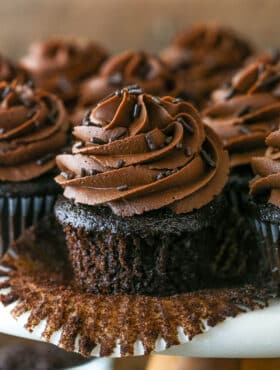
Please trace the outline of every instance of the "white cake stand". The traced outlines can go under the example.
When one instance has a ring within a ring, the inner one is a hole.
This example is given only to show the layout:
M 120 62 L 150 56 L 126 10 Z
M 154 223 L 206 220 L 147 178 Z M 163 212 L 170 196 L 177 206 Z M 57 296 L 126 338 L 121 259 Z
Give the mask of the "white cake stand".
M 195 337 L 192 341 L 157 352 L 161 354 L 194 357 L 237 358 L 267 358 L 280 357 L 280 300 L 275 300 L 270 302 L 269 307 L 263 309 L 245 313 L 239 315 L 235 318 L 229 318 L 224 321 L 213 328 L 208 327 L 206 332 Z M 6 307 L 0 304 L 0 332 L 20 337 L 41 341 L 41 334 L 44 328 L 44 321 L 31 333 L 23 328 L 28 316 L 28 312 L 17 319 L 12 318 L 11 312 L 13 305 Z M 52 343 L 57 345 L 59 338 L 54 335 L 51 339 Z

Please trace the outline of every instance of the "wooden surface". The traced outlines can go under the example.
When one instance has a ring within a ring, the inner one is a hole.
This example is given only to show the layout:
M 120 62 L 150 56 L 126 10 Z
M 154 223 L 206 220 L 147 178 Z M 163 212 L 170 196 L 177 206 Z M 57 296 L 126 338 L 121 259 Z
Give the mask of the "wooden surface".
M 280 370 L 280 359 L 236 359 L 232 360 L 222 359 L 190 359 L 181 357 L 167 356 L 163 356 L 155 355 L 150 357 L 146 370 Z
M 233 26 L 246 35 L 250 36 L 255 43 L 262 47 L 275 46 L 280 46 L 279 25 L 280 0 L 156 0 L 14 0 L 1 2 L 0 21 L 0 50 L 8 54 L 17 56 L 23 54 L 28 44 L 35 39 L 40 39 L 52 35 L 74 35 L 99 40 L 109 48 L 114 51 L 126 48 L 158 50 L 166 44 L 170 36 L 176 30 L 197 21 L 215 21 Z

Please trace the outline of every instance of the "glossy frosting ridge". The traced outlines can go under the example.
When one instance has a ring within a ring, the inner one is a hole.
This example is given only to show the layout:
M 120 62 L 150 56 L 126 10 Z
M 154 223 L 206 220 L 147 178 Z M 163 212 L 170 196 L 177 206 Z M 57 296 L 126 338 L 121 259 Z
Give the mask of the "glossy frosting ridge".
M 262 155 L 265 150 L 265 139 L 268 134 L 278 128 L 280 109 L 280 69 L 279 65 L 265 64 L 261 62 L 256 62 L 245 67 L 238 72 L 232 79 L 231 85 L 226 89 L 221 89 L 217 90 L 211 106 L 203 112 L 203 118 L 204 122 L 213 128 L 223 140 L 225 147 L 229 150 L 230 156 L 231 166 L 248 165 L 252 157 Z
M 223 150 L 221 142 L 213 131 L 202 124 L 199 114 L 191 104 L 169 97 L 160 98 L 145 93 L 135 85 L 115 92 L 95 106 L 85 118 L 82 124 L 74 128 L 73 133 L 77 140 L 73 147 L 73 154 L 58 155 L 57 163 L 62 173 L 55 180 L 64 187 L 64 195 L 78 203 L 90 205 L 105 205 L 110 207 L 114 213 L 123 216 L 129 216 L 169 206 L 175 213 L 187 213 L 208 203 L 221 192 L 227 179 L 229 169 L 227 152 Z
M 17 80 L 11 83 L 5 82 L 0 82 L 0 181 L 26 181 L 37 177 L 47 172 L 55 167 L 55 155 L 67 144 L 68 118 L 62 103 L 57 97 L 51 94 L 40 90 L 34 89 L 27 85 L 17 83 Z

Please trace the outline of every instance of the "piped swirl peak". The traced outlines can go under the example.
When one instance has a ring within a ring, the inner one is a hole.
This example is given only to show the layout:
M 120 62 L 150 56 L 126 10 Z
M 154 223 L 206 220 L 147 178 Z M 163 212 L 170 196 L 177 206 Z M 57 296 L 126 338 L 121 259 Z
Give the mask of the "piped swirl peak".
M 220 193 L 227 179 L 228 171 L 228 157 L 220 141 L 211 129 L 202 124 L 199 114 L 192 105 L 179 99 L 168 97 L 161 98 L 144 93 L 138 85 L 133 85 L 116 91 L 100 102 L 87 114 L 81 125 L 74 127 L 73 134 L 77 141 L 73 146 L 72 154 L 59 155 L 56 160 L 61 173 L 55 180 L 64 187 L 64 196 L 77 202 L 93 206 L 100 205 L 109 206 L 116 215 L 129 216 L 169 206 L 175 213 L 187 213 L 208 203 Z
M 35 89 L 28 84 L 19 84 L 16 80 L 10 83 L 6 82 L 0 82 L 0 181 L 26 181 L 37 177 L 47 172 L 55 167 L 55 155 L 67 144 L 68 118 L 62 103 L 56 96 L 40 90 Z
M 265 150 L 265 137 L 271 132 L 278 128 L 279 124 L 280 108 L 280 69 L 279 65 L 266 64 L 262 62 L 256 62 L 245 67 L 236 74 L 233 78 L 230 86 L 225 89 L 220 89 L 213 93 L 213 102 L 211 106 L 203 112 L 203 118 L 204 122 L 213 128 L 222 138 L 226 147 L 229 151 L 231 159 L 231 166 L 245 165 L 249 164 L 252 157 L 262 155 Z

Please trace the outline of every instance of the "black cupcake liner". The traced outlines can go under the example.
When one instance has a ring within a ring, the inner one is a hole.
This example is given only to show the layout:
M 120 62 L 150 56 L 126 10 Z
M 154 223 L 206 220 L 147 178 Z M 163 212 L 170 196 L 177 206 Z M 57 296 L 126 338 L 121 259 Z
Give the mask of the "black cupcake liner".
M 35 224 L 43 217 L 51 213 L 55 202 L 56 197 L 53 193 L 49 195 L 9 197 L 0 197 L 0 256 L 2 256 L 14 240 L 18 238 L 25 229 Z
M 254 220 L 255 229 L 257 233 L 258 237 L 258 243 L 260 244 L 264 254 L 263 259 L 267 262 L 267 267 L 271 274 L 268 278 L 270 286 L 273 291 L 277 291 L 280 283 L 280 225 L 275 223 L 260 220 L 259 218 Z

